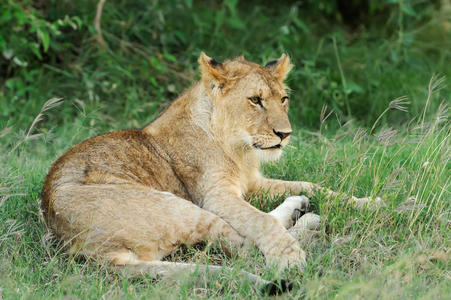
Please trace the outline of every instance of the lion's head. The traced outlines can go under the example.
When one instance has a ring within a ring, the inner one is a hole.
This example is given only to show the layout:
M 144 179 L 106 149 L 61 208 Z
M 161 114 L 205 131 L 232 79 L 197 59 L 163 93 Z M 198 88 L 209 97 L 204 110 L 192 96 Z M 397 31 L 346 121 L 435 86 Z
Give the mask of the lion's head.
M 259 156 L 266 160 L 276 159 L 280 156 L 282 148 L 287 145 L 292 131 L 288 116 L 288 109 L 289 99 L 286 86 L 283 82 L 292 67 L 289 57 L 284 54 L 278 59 L 267 63 L 265 67 L 247 61 L 242 57 L 220 63 L 201 52 L 199 62 L 202 72 L 202 81 L 212 101 L 217 121 L 226 130 L 232 130 L 230 141 L 234 143 L 257 152 Z

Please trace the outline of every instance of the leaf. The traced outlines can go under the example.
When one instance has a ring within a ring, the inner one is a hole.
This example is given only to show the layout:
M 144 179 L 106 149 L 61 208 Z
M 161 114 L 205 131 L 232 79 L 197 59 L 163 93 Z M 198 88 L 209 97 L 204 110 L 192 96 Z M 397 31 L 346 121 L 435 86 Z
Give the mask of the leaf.
M 175 63 L 176 61 L 177 63 L 177 60 L 174 56 L 169 53 L 164 53 L 163 56 L 168 60 Z
M 5 40 L 1 35 L 0 38 L 0 51 L 3 50 L 7 50 L 7 44 Z
M 229 0 L 225 1 L 225 4 L 229 9 L 232 13 L 233 15 L 236 11 L 236 7 L 238 3 L 238 0 Z
M 290 32 L 290 30 L 288 26 L 286 25 L 284 25 L 280 27 L 280 33 L 284 35 L 288 35 Z
M 159 69 L 159 68 L 161 64 L 159 60 L 154 56 L 150 56 L 149 59 L 151 63 L 151 64 L 154 68 Z
M 83 24 L 82 20 L 77 16 L 73 16 L 72 19 L 77 24 L 78 28 L 81 28 Z
M 238 17 L 234 18 L 231 18 L 228 20 L 231 27 L 236 29 L 240 29 L 244 30 L 246 27 L 245 23 L 241 21 Z
M 153 85 L 157 87 L 158 85 L 158 84 L 154 77 L 149 77 L 149 80 L 152 84 Z
M 310 34 L 310 30 L 308 26 L 303 22 L 299 19 L 297 18 L 293 18 L 292 20 L 294 24 L 306 34 Z
M 36 56 L 40 60 L 42 60 L 42 56 L 39 50 L 39 44 L 37 43 L 33 43 L 29 45 L 31 46 L 30 47 L 32 51 Z
M 10 48 L 9 48 L 7 49 L 6 49 L 2 52 L 3 56 L 6 60 L 10 60 L 14 55 L 14 50 Z
M 42 42 L 43 48 L 44 48 L 44 52 L 48 52 L 47 51 L 49 47 L 50 39 L 49 33 L 47 31 L 43 31 L 40 29 L 38 29 L 37 34 L 39 38 Z
M 402 11 L 407 15 L 412 16 L 416 16 L 417 14 L 414 9 L 409 5 L 404 5 L 406 4 L 402 5 Z
M 294 24 L 297 28 L 301 29 L 305 34 L 309 34 L 310 32 L 310 31 L 307 25 L 300 19 L 297 7 L 294 7 L 290 9 L 289 18 Z
M 25 61 L 23 61 L 17 57 L 14 57 L 13 60 L 13 62 L 17 65 L 21 67 L 25 67 L 29 64 Z
M 346 94 L 350 94 L 354 92 L 358 94 L 363 93 L 364 91 L 362 87 L 354 82 L 351 81 L 346 83 Z

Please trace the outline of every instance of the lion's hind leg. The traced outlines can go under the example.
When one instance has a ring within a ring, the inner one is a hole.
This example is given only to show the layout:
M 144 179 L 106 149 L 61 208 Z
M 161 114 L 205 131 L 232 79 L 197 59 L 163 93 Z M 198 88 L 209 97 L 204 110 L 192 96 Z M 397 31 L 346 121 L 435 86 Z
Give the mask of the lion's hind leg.
M 77 252 L 82 255 L 111 263 L 112 267 L 132 276 L 139 276 L 145 273 L 155 277 L 170 278 L 178 277 L 181 272 L 191 273 L 196 272 L 197 276 L 207 279 L 213 274 L 220 276 L 227 267 L 200 265 L 186 263 L 159 261 L 182 244 L 193 244 L 203 240 L 224 240 L 235 246 L 241 246 L 245 240 L 230 225 L 216 215 L 201 208 L 186 200 L 172 194 L 137 185 L 67 185 L 59 187 L 53 194 L 52 202 L 56 218 L 53 223 L 53 227 L 67 242 L 71 239 L 71 244 L 76 246 Z M 286 282 L 270 282 L 248 272 L 241 271 L 238 276 L 253 283 L 266 294 L 280 293 L 292 287 Z
M 78 253 L 94 258 L 109 261 L 114 264 L 135 264 L 142 261 L 152 261 L 159 260 L 173 251 L 181 244 L 191 245 L 204 240 L 222 239 L 233 245 L 240 246 L 244 240 L 230 225 L 217 216 L 171 193 L 158 191 L 144 186 L 136 185 L 106 185 L 75 185 L 60 187 L 56 192 L 53 204 L 57 220 L 54 224 L 55 230 L 67 240 L 71 240 Z

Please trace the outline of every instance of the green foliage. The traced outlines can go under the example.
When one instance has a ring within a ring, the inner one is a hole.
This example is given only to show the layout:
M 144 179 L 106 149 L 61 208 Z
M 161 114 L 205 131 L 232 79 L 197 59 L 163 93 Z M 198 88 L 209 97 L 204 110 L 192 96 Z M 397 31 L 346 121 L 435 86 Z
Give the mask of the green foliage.
M 37 58 L 39 61 L 43 61 L 43 55 L 47 53 L 49 49 L 55 52 L 61 51 L 62 45 L 55 39 L 62 34 L 61 29 L 66 27 L 70 27 L 74 30 L 78 29 L 82 26 L 82 22 L 77 16 L 71 17 L 65 15 L 64 17 L 54 21 L 47 20 L 40 11 L 32 6 L 32 1 L 28 0 L 15 1 L 11 0 L 6 0 L 0 4 L 0 9 L 1 13 L 0 20 L 0 48 L 3 58 L 0 62 L 3 68 L 11 69 L 7 73 L 1 75 L 6 76 L 15 68 L 20 67 L 26 67 Z M 35 63 L 32 67 L 37 67 Z
M 42 103 L 35 101 L 41 98 L 46 85 L 42 85 L 42 81 L 49 80 L 43 66 L 48 63 L 56 64 L 60 57 L 65 54 L 70 43 L 67 36 L 63 34 L 63 30 L 77 30 L 82 28 L 82 22 L 79 17 L 66 15 L 54 20 L 49 20 L 41 11 L 33 6 L 33 1 L 27 0 L 16 1 L 12 0 L 0 1 L 0 116 L 8 117 L 6 126 L 13 122 L 23 125 L 23 121 L 27 122 L 31 121 L 26 112 L 36 113 Z M 24 114 L 17 110 L 22 109 Z
M 96 4 L 89 0 L 73 2 L 51 0 L 40 2 L 39 7 L 34 7 L 34 2 L 9 0 L 0 5 L 3 10 L 0 33 L 3 40 L 2 52 L 10 59 L 2 58 L 0 117 L 0 124 L 22 128 L 30 123 L 44 101 L 53 97 L 62 97 L 70 104 L 80 104 L 98 110 L 101 116 L 94 122 L 107 128 L 111 125 L 111 118 L 121 120 L 117 127 L 138 127 L 149 121 L 165 106 L 198 77 L 196 61 L 201 49 L 220 60 L 243 54 L 249 59 L 263 64 L 285 52 L 291 55 L 296 67 L 289 79 L 289 85 L 293 90 L 291 110 L 292 120 L 299 126 L 317 127 L 321 110 L 326 104 L 343 123 L 350 119 L 355 119 L 365 124 L 371 124 L 393 98 L 407 94 L 412 102 L 410 115 L 395 115 L 392 120 L 406 121 L 420 112 L 426 91 L 415 89 L 417 85 L 424 85 L 434 73 L 447 75 L 450 60 L 451 32 L 446 26 L 449 17 L 448 8 L 436 9 L 434 5 L 405 1 L 369 2 L 372 8 L 366 14 L 367 18 L 355 29 L 338 26 L 329 20 L 329 12 L 319 8 L 329 5 L 335 9 L 341 1 L 299 2 L 286 1 L 275 4 L 248 1 L 226 0 L 220 3 L 197 1 L 107 1 L 103 8 L 101 26 L 106 48 L 96 44 L 94 23 Z M 71 122 L 78 112 L 70 105 L 66 105 L 61 114 L 51 117 L 51 125 Z M 359 11 L 359 5 L 366 1 L 354 1 Z M 13 60 L 25 62 L 19 67 Z M 448 87 L 442 93 L 450 92 Z

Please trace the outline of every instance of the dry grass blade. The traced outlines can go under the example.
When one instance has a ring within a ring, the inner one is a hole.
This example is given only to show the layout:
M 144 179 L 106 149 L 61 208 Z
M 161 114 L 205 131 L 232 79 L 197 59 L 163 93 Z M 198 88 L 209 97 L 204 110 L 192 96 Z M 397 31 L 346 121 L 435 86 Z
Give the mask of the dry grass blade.
M 0 198 L 0 208 L 10 197 L 17 196 L 26 196 L 26 194 L 22 193 L 17 193 L 13 194 L 9 194 L 5 195 Z
M 425 142 L 423 138 L 421 137 L 417 137 L 413 136 L 406 142 L 409 144 L 424 144 Z
M 319 140 L 323 141 L 328 144 L 328 145 L 332 147 L 333 145 L 328 139 L 328 138 L 324 136 L 319 132 L 312 132 L 306 131 L 306 133 L 317 137 Z
M 439 77 L 435 74 L 431 77 L 431 78 L 429 82 L 428 89 L 428 94 L 422 118 L 422 124 L 424 123 L 426 114 L 427 111 L 432 98 L 433 93 L 434 93 L 440 90 L 445 87 L 443 84 L 445 80 L 445 76 Z
M 11 219 L 5 221 L 4 222 L 0 227 L 0 231 L 3 232 L 0 236 L 0 246 L 2 246 L 3 242 L 7 241 L 9 237 L 14 236 L 22 235 L 25 231 L 23 228 L 23 224 L 20 223 L 15 220 Z
M 402 202 L 394 211 L 400 213 L 410 211 L 420 210 L 426 207 L 424 204 L 419 204 L 417 203 L 417 199 L 414 197 L 409 197 L 406 201 Z
M 427 122 L 420 124 L 413 127 L 412 130 L 415 131 L 420 131 L 422 132 L 418 133 L 418 136 L 424 136 L 424 134 L 422 134 L 426 131 L 430 131 L 432 127 L 433 129 L 433 124 L 429 123 L 430 122 Z
M 327 105 L 323 105 L 323 106 L 320 113 L 320 123 L 323 124 L 330 116 L 333 112 L 333 110 L 331 110 L 326 116 L 327 109 Z
M 30 136 L 31 133 L 34 127 L 41 121 L 43 117 L 45 112 L 58 106 L 62 104 L 62 98 L 51 98 L 45 102 L 39 113 L 33 121 L 27 132 L 25 139 L 25 141 L 26 141 L 32 138 L 36 138 L 36 136 Z
M 401 185 L 402 181 L 397 179 L 397 178 L 400 173 L 404 170 L 403 168 L 399 168 L 395 170 L 387 177 L 386 182 L 386 183 L 382 189 L 383 190 L 387 190 L 398 189 Z
M 352 144 L 354 145 L 356 143 L 363 139 L 367 134 L 366 130 L 363 128 L 359 127 L 356 132 L 353 138 Z
M 336 141 L 338 141 L 349 134 L 352 130 L 353 129 L 350 129 L 338 135 L 333 139 Z
M 3 128 L 0 132 L 0 138 L 2 138 L 8 134 L 10 133 L 12 128 L 10 127 L 7 127 Z
M 372 134 L 376 126 L 384 115 L 391 109 L 396 109 L 404 112 L 408 112 L 406 105 L 410 104 L 410 102 L 405 100 L 409 99 L 406 97 L 408 96 L 401 96 L 391 101 L 388 106 L 378 117 L 374 123 L 370 131 L 370 134 Z
M 441 123 L 447 122 L 448 118 L 448 106 L 447 104 L 442 102 L 439 106 L 439 107 L 436 114 L 435 123 L 437 125 Z
M 349 243 L 350 242 L 354 239 L 354 237 L 351 233 L 351 235 L 348 235 L 335 238 L 332 242 L 333 245 L 338 246 Z
M 445 80 L 445 76 L 438 77 L 437 73 L 436 75 L 435 73 L 431 78 L 428 87 L 428 91 L 429 93 L 433 93 L 436 92 L 445 87 L 443 84 Z
M 378 142 L 385 145 L 389 145 L 393 144 L 393 140 L 396 135 L 398 131 L 398 130 L 392 128 L 388 128 L 383 130 L 377 135 L 377 138 Z

